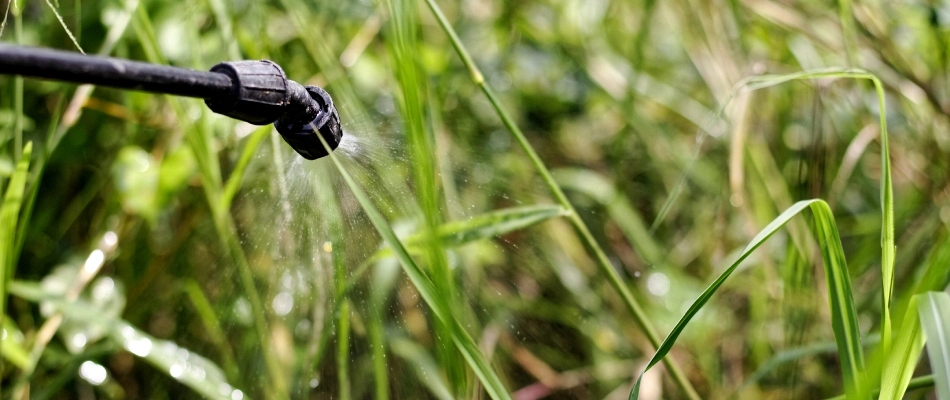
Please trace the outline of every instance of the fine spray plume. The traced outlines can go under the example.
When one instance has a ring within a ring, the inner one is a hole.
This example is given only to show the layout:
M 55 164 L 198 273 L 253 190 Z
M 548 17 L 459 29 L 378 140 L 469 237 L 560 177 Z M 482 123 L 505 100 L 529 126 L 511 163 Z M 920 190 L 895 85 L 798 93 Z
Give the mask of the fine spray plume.
M 276 63 L 268 60 L 221 62 L 206 72 L 115 58 L 92 56 L 71 52 L 31 47 L 0 45 L 0 73 L 46 79 L 99 85 L 125 89 L 190 97 L 203 98 L 210 109 L 216 113 L 257 125 L 273 124 L 283 139 L 304 159 L 313 160 L 329 155 L 317 135 L 321 135 L 332 151 L 341 144 L 343 137 L 339 114 L 329 94 L 318 86 L 304 86 L 290 79 Z

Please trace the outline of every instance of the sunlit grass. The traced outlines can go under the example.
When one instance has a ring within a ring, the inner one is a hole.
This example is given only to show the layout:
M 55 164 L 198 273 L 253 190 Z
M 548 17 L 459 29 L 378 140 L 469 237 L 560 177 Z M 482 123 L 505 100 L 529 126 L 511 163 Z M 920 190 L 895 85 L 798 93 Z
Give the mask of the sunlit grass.
M 12 6 L 6 40 L 202 69 L 229 59 L 273 59 L 297 82 L 322 86 L 332 95 L 354 147 L 313 162 L 301 161 L 269 127 L 252 127 L 212 114 L 198 101 L 0 76 L 0 259 L 3 269 L 2 393 L 49 399 L 64 391 L 105 398 L 195 397 L 216 398 L 544 398 L 646 398 L 793 397 L 897 398 L 927 389 L 946 396 L 939 331 L 945 316 L 939 292 L 950 283 L 946 152 L 947 36 L 938 17 L 849 0 L 831 8 L 769 2 L 740 2 L 725 8 L 716 2 L 453 2 L 394 0 L 371 2 L 198 2 L 173 5 L 154 0 L 107 3 L 63 1 Z M 80 280 L 63 284 L 63 276 L 79 271 L 106 234 L 116 235 L 116 247 Z M 638 376 L 662 362 L 666 369 L 641 381 Z M 917 365 L 926 346 L 931 365 Z M 111 292 L 94 283 L 113 282 Z

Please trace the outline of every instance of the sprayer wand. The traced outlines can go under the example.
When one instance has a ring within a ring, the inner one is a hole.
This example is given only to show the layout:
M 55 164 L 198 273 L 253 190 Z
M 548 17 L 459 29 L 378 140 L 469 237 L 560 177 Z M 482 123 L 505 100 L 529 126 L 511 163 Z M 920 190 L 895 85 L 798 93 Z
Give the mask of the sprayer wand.
M 304 158 L 312 160 L 328 155 L 315 133 L 322 135 L 333 150 L 343 138 L 339 115 L 327 91 L 317 86 L 304 86 L 289 79 L 277 64 L 268 60 L 221 62 L 207 72 L 114 58 L 84 55 L 72 52 L 30 47 L 0 45 L 0 74 L 19 75 L 36 78 L 90 84 L 155 93 L 202 98 L 213 112 L 258 125 L 273 124 L 286 142 Z

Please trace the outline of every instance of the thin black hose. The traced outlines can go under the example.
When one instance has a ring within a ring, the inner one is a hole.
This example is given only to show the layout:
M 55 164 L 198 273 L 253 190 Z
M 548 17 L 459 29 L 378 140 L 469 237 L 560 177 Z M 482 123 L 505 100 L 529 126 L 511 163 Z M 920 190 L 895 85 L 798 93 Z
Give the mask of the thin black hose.
M 11 74 L 37 78 L 80 83 L 86 83 L 141 91 L 199 98 L 210 98 L 230 95 L 233 86 L 230 78 L 225 74 L 158 65 L 121 59 L 85 55 L 73 52 L 21 46 L 0 45 L 0 74 Z

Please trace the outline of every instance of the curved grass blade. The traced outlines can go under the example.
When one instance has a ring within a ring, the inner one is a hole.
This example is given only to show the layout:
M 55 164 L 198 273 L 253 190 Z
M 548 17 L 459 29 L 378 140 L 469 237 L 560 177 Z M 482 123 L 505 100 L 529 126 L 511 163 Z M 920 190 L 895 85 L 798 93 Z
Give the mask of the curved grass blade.
M 892 175 L 890 163 L 885 96 L 882 82 L 877 76 L 870 72 L 860 69 L 831 68 L 777 76 L 762 76 L 749 78 L 738 85 L 746 86 L 748 90 L 756 90 L 795 80 L 808 80 L 821 78 L 870 80 L 874 86 L 878 103 L 879 124 L 881 143 L 881 176 L 880 199 L 882 216 L 881 237 L 881 246 L 882 250 L 881 263 L 882 297 L 881 344 L 882 354 L 889 354 L 892 340 L 890 304 L 893 296 L 894 278 L 894 265 L 896 249 L 894 235 L 894 213 Z
M 330 148 L 322 136 L 317 135 L 337 169 L 376 229 L 394 252 L 405 272 L 423 299 L 437 317 L 447 326 L 453 342 L 481 382 L 484 388 L 491 398 L 497 400 L 510 400 L 509 394 L 471 337 L 451 312 L 449 300 L 415 262 L 381 213 L 374 206 L 367 195 L 348 172 Z
M 479 215 L 463 221 L 456 221 L 445 223 L 438 228 L 437 233 L 443 245 L 452 247 L 478 240 L 499 236 L 535 225 L 553 218 L 568 215 L 568 211 L 561 206 L 551 205 L 534 205 L 528 206 L 511 208 L 493 211 Z M 407 244 L 423 238 L 408 238 Z
M 920 321 L 927 341 L 927 351 L 930 359 L 932 374 L 940 379 L 935 379 L 937 398 L 941 400 L 950 400 L 950 382 L 947 378 L 950 373 L 950 295 L 942 292 L 930 292 L 915 296 L 918 300 L 918 308 Z
M 668 354 L 676 340 L 691 320 L 696 315 L 741 263 L 756 249 L 790 220 L 806 208 L 810 208 L 815 218 L 815 231 L 821 246 L 829 292 L 831 308 L 832 324 L 848 398 L 866 398 L 861 392 L 865 390 L 864 379 L 864 363 L 856 312 L 851 294 L 851 286 L 840 240 L 830 209 L 824 201 L 817 199 L 796 202 L 772 221 L 744 248 L 737 260 L 724 271 L 699 297 L 690 307 L 659 347 L 657 351 L 637 380 L 628 397 L 632 400 L 638 398 L 641 381 L 645 372 L 657 364 Z
M 558 205 L 531 205 L 533 206 L 516 207 L 492 211 L 472 217 L 466 220 L 448 222 L 443 224 L 435 230 L 441 247 L 446 248 L 457 247 L 467 243 L 500 236 L 538 224 L 557 217 L 568 215 L 568 211 Z M 410 253 L 416 254 L 424 251 L 419 247 L 428 244 L 426 232 L 418 232 L 404 239 L 404 243 Z M 370 261 L 392 256 L 392 250 L 387 247 L 379 250 L 372 256 Z
M 833 79 L 850 79 L 869 80 L 873 83 L 877 97 L 881 143 L 881 176 L 880 199 L 882 216 L 881 237 L 882 256 L 881 263 L 882 300 L 881 343 L 882 354 L 889 354 L 891 343 L 891 324 L 890 305 L 893 294 L 894 278 L 894 264 L 896 249 L 894 241 L 894 214 L 893 195 L 886 114 L 886 105 L 883 84 L 877 76 L 863 69 L 851 68 L 827 68 L 780 75 L 765 75 L 749 77 L 739 82 L 717 111 L 716 116 L 720 119 L 729 103 L 741 93 L 767 88 L 798 80 Z M 665 202 L 652 226 L 655 227 L 660 223 L 667 210 L 680 194 L 686 175 L 690 174 L 693 163 L 691 163 Z M 697 149 L 693 157 L 699 157 L 701 145 L 709 133 L 705 132 L 697 140 Z

